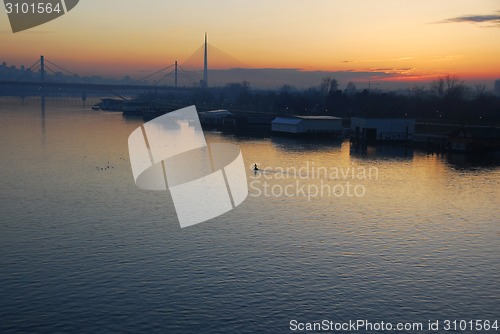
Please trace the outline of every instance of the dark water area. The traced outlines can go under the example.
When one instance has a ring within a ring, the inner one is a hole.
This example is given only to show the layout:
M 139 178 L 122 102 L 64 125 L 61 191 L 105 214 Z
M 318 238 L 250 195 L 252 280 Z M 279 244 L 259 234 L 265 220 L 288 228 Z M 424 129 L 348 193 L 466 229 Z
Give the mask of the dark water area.
M 364 319 L 374 322 L 423 322 L 424 333 L 429 320 L 500 320 L 500 167 L 494 159 L 449 155 L 431 155 L 418 150 L 386 146 L 355 150 L 348 141 L 315 142 L 285 138 L 240 138 L 215 132 L 205 133 L 208 142 L 230 142 L 240 146 L 248 170 L 249 196 L 238 208 L 203 224 L 180 229 L 170 193 L 139 190 L 133 180 L 126 143 L 130 133 L 142 124 L 141 120 L 124 118 L 118 113 L 94 111 L 80 103 L 55 103 L 49 99 L 42 114 L 38 101 L 21 102 L 0 98 L 0 333 L 290 333 L 290 321 L 309 322 L 328 320 L 342 322 Z M 256 174 L 250 169 L 255 162 L 268 173 Z

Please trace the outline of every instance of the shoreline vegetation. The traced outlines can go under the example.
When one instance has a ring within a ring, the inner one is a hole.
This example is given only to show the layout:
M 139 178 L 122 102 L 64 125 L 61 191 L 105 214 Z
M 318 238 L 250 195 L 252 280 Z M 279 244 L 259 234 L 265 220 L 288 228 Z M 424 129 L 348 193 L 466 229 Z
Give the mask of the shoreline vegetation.
M 376 88 L 357 88 L 356 83 L 350 82 L 345 87 L 341 87 L 335 78 L 326 77 L 316 86 L 300 90 L 286 84 L 278 89 L 254 89 L 248 81 L 229 83 L 221 87 L 196 87 L 177 89 L 147 93 L 138 91 L 128 93 L 122 92 L 96 92 L 57 88 L 46 88 L 44 93 L 46 97 L 81 97 L 83 101 L 95 96 L 107 96 L 126 103 L 133 103 L 140 109 L 161 112 L 166 112 L 189 105 L 196 105 L 199 112 L 211 110 L 222 109 L 238 112 L 248 112 L 277 115 L 334 116 L 343 118 L 356 117 L 385 118 L 408 118 L 415 119 L 417 123 L 434 123 L 460 125 L 500 126 L 500 95 L 486 89 L 485 85 L 468 86 L 457 77 L 449 75 L 435 79 L 429 86 L 416 85 L 409 89 L 393 91 L 383 91 Z M 18 96 L 22 98 L 41 95 L 39 88 L 0 86 L 0 96 Z
M 313 116 L 317 115 L 343 117 L 402 118 L 411 118 L 421 123 L 439 123 L 460 125 L 500 126 L 500 97 L 489 91 L 482 85 L 470 87 L 456 76 L 438 77 L 429 87 L 415 85 L 410 89 L 399 91 L 383 91 L 376 89 L 358 89 L 355 83 L 350 82 L 343 90 L 334 78 L 326 78 L 317 86 L 302 90 L 286 85 L 276 90 L 266 90 L 252 89 L 249 82 L 231 83 L 223 87 L 202 88 L 176 93 L 139 95 L 136 100 L 157 104 L 166 104 L 174 102 L 179 105 L 195 104 L 199 111 L 222 109 L 284 115 L 302 115 Z
M 441 152 L 449 149 L 449 134 L 465 137 L 470 136 L 482 137 L 487 136 L 487 148 L 498 147 L 500 140 L 500 95 L 496 95 L 482 86 L 469 87 L 457 77 L 447 76 L 435 79 L 429 87 L 418 86 L 402 91 L 384 91 L 376 89 L 358 89 L 355 83 L 350 82 L 343 90 L 335 79 L 328 77 L 323 79 L 317 86 L 302 90 L 287 85 L 275 90 L 252 89 L 249 82 L 230 83 L 222 87 L 196 87 L 170 90 L 151 93 L 135 92 L 133 96 L 115 92 L 107 94 L 108 97 L 93 105 L 92 109 L 98 110 L 121 111 L 126 116 L 141 117 L 146 121 L 180 108 L 190 105 L 196 105 L 198 112 L 214 110 L 227 110 L 233 115 L 237 124 L 243 118 L 244 128 L 249 118 L 260 118 L 260 131 L 267 129 L 269 121 L 275 117 L 299 116 L 332 116 L 342 118 L 342 129 L 350 129 L 350 119 L 354 117 L 406 119 L 415 120 L 415 145 L 433 152 Z M 96 100 L 97 96 L 101 97 L 107 92 L 85 92 L 56 89 L 44 89 L 44 95 L 48 99 L 60 97 L 80 97 L 83 104 Z M 13 91 L 7 87 L 0 87 L 0 96 L 8 95 L 17 96 L 24 102 L 27 96 L 39 96 L 41 92 Z M 232 132 L 236 134 L 244 134 L 241 126 L 233 126 Z M 228 130 L 216 125 L 209 124 L 205 129 L 218 130 Z M 477 147 L 475 140 L 473 151 Z M 349 137 L 349 130 L 344 134 Z

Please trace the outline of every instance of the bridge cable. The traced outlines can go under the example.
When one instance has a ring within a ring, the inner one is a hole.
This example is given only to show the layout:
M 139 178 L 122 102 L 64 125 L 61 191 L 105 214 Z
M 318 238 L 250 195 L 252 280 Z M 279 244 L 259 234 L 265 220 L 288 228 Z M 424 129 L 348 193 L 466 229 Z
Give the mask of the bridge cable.
M 158 85 L 160 83 L 173 73 L 175 72 L 175 69 L 165 75 L 159 80 L 155 83 L 154 84 L 154 85 Z
M 64 77 L 59 75 L 51 68 L 47 65 L 45 65 L 45 68 L 51 72 L 54 77 L 56 83 L 57 83 L 57 79 L 59 79 L 63 81 L 65 83 L 70 83 L 65 79 L 64 78 Z
M 136 82 L 142 81 L 151 77 L 157 74 L 170 68 L 174 66 L 176 64 L 173 64 L 169 66 L 161 69 L 155 72 L 144 77 L 140 78 L 136 80 L 133 81 Z
M 37 70 L 33 70 L 34 67 L 39 66 L 40 60 L 37 60 L 35 63 L 25 70 L 25 72 L 21 75 L 17 77 L 16 81 L 20 81 L 24 78 L 30 74 L 34 74 L 32 73 L 36 71 Z
M 84 81 L 85 82 L 86 80 L 78 75 L 78 74 L 72 72 L 50 61 L 46 59 L 45 58 L 45 62 L 50 64 L 63 71 L 79 79 Z
M 184 74 L 185 77 L 193 83 L 197 83 L 196 82 L 183 68 L 179 65 L 178 66 L 181 70 L 181 74 Z

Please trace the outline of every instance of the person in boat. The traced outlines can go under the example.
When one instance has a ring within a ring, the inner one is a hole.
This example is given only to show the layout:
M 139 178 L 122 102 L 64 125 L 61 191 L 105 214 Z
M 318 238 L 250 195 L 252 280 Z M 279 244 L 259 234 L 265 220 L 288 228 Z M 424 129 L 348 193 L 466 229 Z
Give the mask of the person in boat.
M 254 166 L 253 170 L 255 171 L 259 171 L 259 169 L 257 165 L 258 164 L 254 164 Z

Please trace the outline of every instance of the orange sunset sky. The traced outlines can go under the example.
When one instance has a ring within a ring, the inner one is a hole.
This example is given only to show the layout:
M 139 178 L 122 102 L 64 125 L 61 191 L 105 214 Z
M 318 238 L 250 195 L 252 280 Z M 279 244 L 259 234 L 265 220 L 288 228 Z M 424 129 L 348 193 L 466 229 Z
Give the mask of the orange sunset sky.
M 439 75 L 454 74 L 465 80 L 482 80 L 491 88 L 494 80 L 500 78 L 500 1 L 496 0 L 276 0 L 240 1 L 236 0 L 182 1 L 148 0 L 81 0 L 78 6 L 63 17 L 30 30 L 12 34 L 5 11 L 0 14 L 0 61 L 16 66 L 33 64 L 41 54 L 78 74 L 122 77 L 126 75 L 139 78 L 143 73 L 167 66 L 177 60 L 182 64 L 203 44 L 203 34 L 207 31 L 210 44 L 238 60 L 231 62 L 228 57 L 211 58 L 211 68 L 247 67 L 252 68 L 285 68 L 314 71 L 366 72 L 366 78 L 376 80 L 370 73 L 386 73 L 382 80 L 399 81 L 430 81 Z

